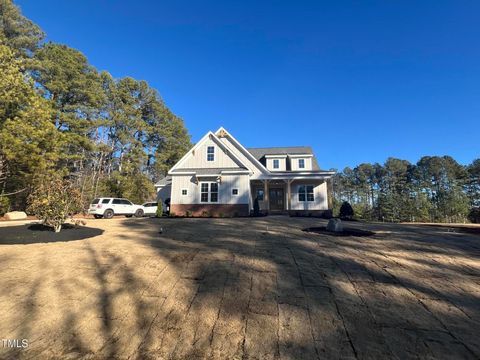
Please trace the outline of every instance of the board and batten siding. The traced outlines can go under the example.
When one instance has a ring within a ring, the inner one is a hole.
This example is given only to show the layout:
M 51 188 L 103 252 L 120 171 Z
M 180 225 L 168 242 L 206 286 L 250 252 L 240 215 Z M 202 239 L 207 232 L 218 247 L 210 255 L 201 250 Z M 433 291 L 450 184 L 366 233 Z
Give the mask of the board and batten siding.
M 291 210 L 328 210 L 327 187 L 327 182 L 318 183 L 305 181 L 299 182 L 295 181 L 291 186 Z M 299 187 L 305 185 L 314 185 L 314 202 L 305 201 L 300 202 L 298 193 Z
M 290 162 L 291 170 L 294 171 L 307 171 L 312 170 L 312 158 L 310 157 L 292 157 L 290 158 Z M 305 165 L 305 167 L 303 168 L 299 168 L 299 161 L 300 159 L 304 159 Z
M 266 160 L 266 165 L 267 169 L 273 172 L 278 171 L 286 171 L 286 156 L 284 157 L 267 157 Z M 275 169 L 273 164 L 274 160 L 279 160 L 279 168 Z
M 222 143 L 231 151 L 235 154 L 242 163 L 251 171 L 252 171 L 251 179 L 258 179 L 262 174 L 262 173 L 261 169 L 248 158 L 239 150 L 235 144 L 234 144 L 227 138 L 221 138 Z
M 200 178 L 198 184 L 195 183 L 195 178 L 191 175 L 174 175 L 172 179 L 172 189 L 171 200 L 172 204 L 202 204 L 200 200 L 201 192 L 201 182 L 217 182 L 216 177 Z M 249 194 L 250 188 L 248 175 L 222 175 L 219 185 L 219 199 L 218 204 L 249 204 Z M 238 189 L 238 195 L 232 195 L 232 189 Z M 187 189 L 187 195 L 182 195 L 182 189 Z
M 235 160 L 213 141 L 210 139 L 206 139 L 194 152 L 190 149 L 190 155 L 181 165 L 178 169 L 201 168 L 238 168 L 241 166 Z M 207 161 L 207 149 L 209 146 L 213 146 L 215 150 L 214 155 L 214 161 Z

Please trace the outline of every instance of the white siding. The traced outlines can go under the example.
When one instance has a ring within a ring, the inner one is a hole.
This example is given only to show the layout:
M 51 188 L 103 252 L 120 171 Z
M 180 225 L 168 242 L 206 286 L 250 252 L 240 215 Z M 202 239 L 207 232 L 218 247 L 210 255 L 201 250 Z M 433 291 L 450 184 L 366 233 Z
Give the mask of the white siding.
M 219 185 L 219 199 L 218 204 L 249 204 L 249 175 L 222 175 Z M 199 183 L 195 184 L 193 175 L 174 175 L 172 178 L 172 189 L 171 204 L 200 204 L 200 194 L 201 196 L 200 185 L 201 182 L 217 182 L 215 177 L 199 179 Z M 238 195 L 232 195 L 232 188 L 238 188 Z M 182 195 L 182 189 L 187 189 L 187 195 Z
M 230 141 L 228 138 L 225 137 L 220 139 L 225 146 L 236 155 L 243 164 L 253 173 L 251 177 L 251 179 L 255 179 L 259 178 L 262 173 L 261 169 L 248 158 L 232 143 Z
M 157 189 L 157 202 L 161 202 L 160 201 L 164 203 L 167 198 L 171 198 L 171 192 L 172 186 L 170 185 L 168 185 Z
M 216 143 L 210 139 L 206 139 L 197 149 L 196 148 L 194 153 L 190 149 L 190 155 L 181 165 L 178 169 L 199 168 L 240 168 L 239 164 L 231 157 Z M 207 161 L 207 147 L 212 145 L 215 149 L 215 156 L 214 161 Z
M 294 171 L 307 171 L 312 170 L 312 158 L 310 157 L 304 157 L 306 158 L 298 157 L 300 158 L 295 157 L 294 158 L 290 158 L 290 162 L 291 170 Z M 305 168 L 299 168 L 299 161 L 300 159 L 304 159 L 305 163 Z
M 282 158 L 278 157 L 279 158 L 266 158 L 266 166 L 268 170 L 273 171 L 286 171 L 286 157 Z M 273 163 L 274 160 L 279 160 L 279 168 L 277 169 L 274 168 Z
M 294 182 L 291 186 L 291 210 L 328 210 L 327 189 L 327 182 L 318 183 L 305 181 L 306 182 L 301 182 Z M 298 201 L 298 188 L 303 185 L 314 185 L 314 201 L 312 202 L 307 201 L 303 202 Z

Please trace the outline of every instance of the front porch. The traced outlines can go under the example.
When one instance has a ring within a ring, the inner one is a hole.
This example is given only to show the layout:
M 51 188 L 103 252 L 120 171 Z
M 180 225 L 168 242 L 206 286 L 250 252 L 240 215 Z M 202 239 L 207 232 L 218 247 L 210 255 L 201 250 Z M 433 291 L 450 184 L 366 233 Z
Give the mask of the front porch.
M 250 180 L 251 198 L 251 209 L 253 210 L 255 199 L 258 199 L 259 208 L 261 213 L 266 214 L 286 214 L 302 216 L 314 216 L 331 217 L 331 208 L 328 203 L 327 186 L 326 180 L 315 178 L 306 179 L 286 178 L 284 179 L 272 179 Z

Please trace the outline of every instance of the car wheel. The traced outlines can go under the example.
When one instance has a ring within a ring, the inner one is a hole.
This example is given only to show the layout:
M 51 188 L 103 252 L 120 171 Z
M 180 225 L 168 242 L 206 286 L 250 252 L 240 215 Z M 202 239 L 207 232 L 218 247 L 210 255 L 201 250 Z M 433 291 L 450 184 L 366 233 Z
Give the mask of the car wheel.
M 130 218 L 133 216 L 130 214 L 129 215 L 125 215 L 125 217 Z
M 144 211 L 142 209 L 138 209 L 135 213 L 135 217 L 142 217 L 144 215 Z
M 107 219 L 111 219 L 114 215 L 114 214 L 113 210 L 108 209 L 108 210 L 105 211 L 103 217 Z
M 97 219 L 99 219 L 103 217 L 102 215 L 94 214 L 94 218 Z

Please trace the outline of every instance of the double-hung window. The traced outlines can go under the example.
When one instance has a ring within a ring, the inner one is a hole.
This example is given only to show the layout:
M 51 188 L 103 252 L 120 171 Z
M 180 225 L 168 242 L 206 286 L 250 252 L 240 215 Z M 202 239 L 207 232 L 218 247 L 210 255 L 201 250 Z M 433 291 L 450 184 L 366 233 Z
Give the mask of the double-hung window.
M 201 199 L 200 199 L 202 203 L 206 203 L 210 202 L 214 203 L 218 202 L 218 183 L 214 182 L 210 183 L 204 182 L 205 183 L 201 183 Z
M 298 161 L 298 165 L 299 169 L 304 169 L 305 167 L 305 159 L 299 159 Z
M 275 169 L 279 169 L 279 159 L 274 159 L 273 162 L 273 168 Z
M 208 146 L 207 149 L 207 161 L 214 161 L 215 159 L 215 147 L 213 146 Z
M 306 202 L 304 201 L 313 202 L 314 200 L 314 186 L 310 185 L 303 185 L 298 187 L 298 201 L 301 202 Z

